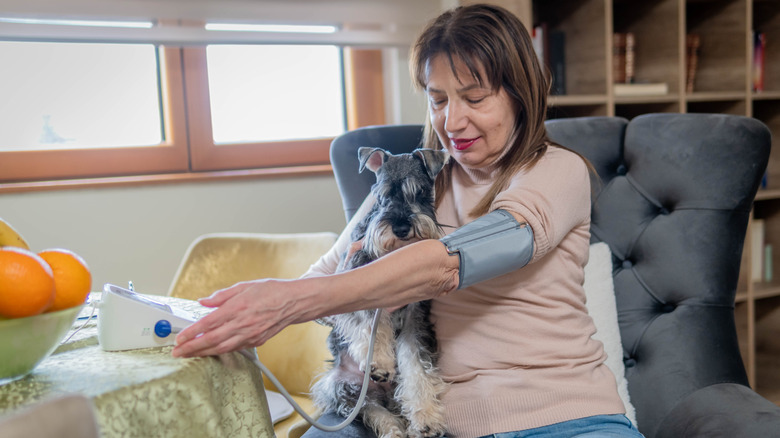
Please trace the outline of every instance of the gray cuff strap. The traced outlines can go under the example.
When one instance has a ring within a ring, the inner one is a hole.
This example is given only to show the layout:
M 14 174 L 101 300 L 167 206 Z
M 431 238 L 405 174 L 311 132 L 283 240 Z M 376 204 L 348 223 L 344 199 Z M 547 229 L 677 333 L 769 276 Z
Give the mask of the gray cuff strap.
M 440 239 L 450 254 L 458 254 L 460 263 L 459 274 L 459 289 L 511 272 L 526 265 L 531 260 L 533 253 L 533 233 L 530 226 L 526 224 L 521 224 L 508 212 L 504 210 L 496 210 L 457 229 L 452 233 Z

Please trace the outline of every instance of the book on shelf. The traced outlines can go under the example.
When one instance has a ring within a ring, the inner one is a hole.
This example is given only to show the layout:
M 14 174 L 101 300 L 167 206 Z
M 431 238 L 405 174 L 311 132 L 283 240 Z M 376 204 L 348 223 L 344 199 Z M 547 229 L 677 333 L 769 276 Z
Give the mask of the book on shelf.
M 564 32 L 554 29 L 550 29 L 546 23 L 541 23 L 533 27 L 532 34 L 532 38 L 533 46 L 540 64 L 551 72 L 551 94 L 556 95 L 561 95 L 566 94 L 565 79 L 565 36 Z
M 548 32 L 548 42 L 547 47 L 549 50 L 549 54 L 547 58 L 552 78 L 551 90 L 551 94 L 556 95 L 566 95 L 565 41 L 565 36 L 564 32 L 557 30 L 552 30 Z
M 533 46 L 540 64 L 544 66 L 548 64 L 549 51 L 548 44 L 548 31 L 546 23 L 541 23 L 534 26 L 532 30 L 532 40 Z
M 613 84 L 613 94 L 618 97 L 637 96 L 651 96 L 664 95 L 668 93 L 668 84 L 664 82 L 648 83 L 636 82 L 638 83 L 617 83 Z
M 698 60 L 701 42 L 700 34 L 688 34 L 686 37 L 686 92 L 691 93 L 694 91 L 694 87 L 696 72 L 698 65 Z
M 632 83 L 635 79 L 634 70 L 635 72 L 635 47 L 636 43 L 635 36 L 632 32 L 618 32 L 613 35 L 613 82 L 618 83 Z
M 753 56 L 752 61 L 753 85 L 752 87 L 753 91 L 758 92 L 764 91 L 765 61 L 765 54 L 766 36 L 764 32 L 758 31 L 753 31 Z
M 756 282 L 762 281 L 764 277 L 765 235 L 765 223 L 763 219 L 754 219 L 751 223 L 750 247 L 751 261 L 751 281 Z

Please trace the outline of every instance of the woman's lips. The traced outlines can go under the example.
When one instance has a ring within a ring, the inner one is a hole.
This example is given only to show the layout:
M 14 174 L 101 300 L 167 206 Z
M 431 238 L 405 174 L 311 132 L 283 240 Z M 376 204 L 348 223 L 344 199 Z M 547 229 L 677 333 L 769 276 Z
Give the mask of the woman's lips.
M 455 150 L 462 151 L 467 149 L 475 143 L 479 138 L 479 137 L 473 138 L 468 139 L 462 138 L 452 138 L 451 141 Z

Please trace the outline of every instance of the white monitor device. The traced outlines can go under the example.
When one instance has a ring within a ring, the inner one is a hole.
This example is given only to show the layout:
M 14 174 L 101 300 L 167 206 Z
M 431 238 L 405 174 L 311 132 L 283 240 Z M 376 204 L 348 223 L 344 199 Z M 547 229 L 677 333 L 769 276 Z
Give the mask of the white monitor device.
M 99 309 L 97 321 L 99 344 L 104 351 L 117 351 L 173 345 L 176 334 L 183 329 L 197 320 L 197 317 L 188 312 L 163 303 L 130 290 L 111 284 L 105 284 L 99 304 Z

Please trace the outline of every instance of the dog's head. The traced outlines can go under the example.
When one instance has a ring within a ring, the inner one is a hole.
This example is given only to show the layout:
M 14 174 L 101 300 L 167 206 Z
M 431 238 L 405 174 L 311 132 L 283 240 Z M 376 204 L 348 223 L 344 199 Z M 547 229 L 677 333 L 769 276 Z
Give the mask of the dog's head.
M 434 194 L 434 183 L 436 176 L 442 169 L 448 157 L 447 152 L 429 149 L 418 149 L 410 153 L 394 155 L 381 148 L 360 148 L 358 152 L 361 172 L 367 168 L 376 174 L 377 180 L 371 190 L 377 201 L 377 207 L 367 226 L 364 248 L 377 257 L 414 241 L 440 237 L 442 231 L 435 219 Z

